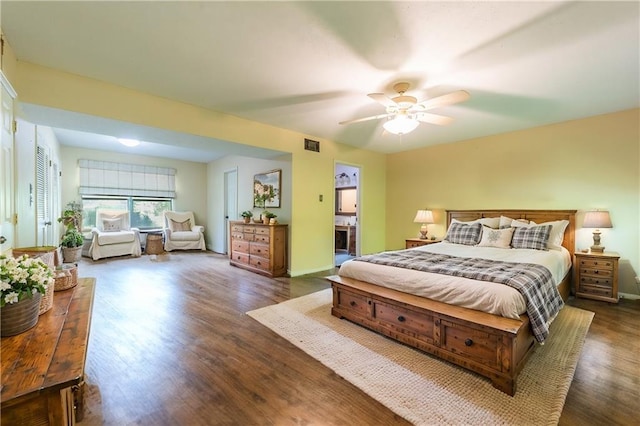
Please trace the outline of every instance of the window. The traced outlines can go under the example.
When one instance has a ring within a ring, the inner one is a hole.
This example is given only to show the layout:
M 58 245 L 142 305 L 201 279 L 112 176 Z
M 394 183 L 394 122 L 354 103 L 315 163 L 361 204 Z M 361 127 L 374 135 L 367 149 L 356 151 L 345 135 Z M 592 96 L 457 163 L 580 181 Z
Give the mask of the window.
M 83 230 L 87 231 L 94 227 L 97 209 L 128 210 L 131 226 L 142 230 L 163 228 L 163 211 L 173 210 L 173 199 L 175 195 L 175 178 L 176 170 L 171 168 L 128 164 L 79 159 L 80 183 L 79 191 L 83 198 Z
M 142 230 L 164 228 L 163 215 L 164 211 L 173 209 L 172 199 L 130 197 L 83 197 L 82 201 L 83 209 L 83 230 L 87 231 L 96 226 L 96 209 L 119 210 L 125 210 L 129 211 L 131 227 L 136 227 Z

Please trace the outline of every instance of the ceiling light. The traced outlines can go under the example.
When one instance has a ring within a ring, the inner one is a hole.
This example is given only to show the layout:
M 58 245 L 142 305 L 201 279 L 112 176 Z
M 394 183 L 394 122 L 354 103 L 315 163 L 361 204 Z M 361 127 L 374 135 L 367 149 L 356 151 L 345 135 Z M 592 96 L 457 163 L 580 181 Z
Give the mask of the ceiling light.
M 140 143 L 140 141 L 133 139 L 119 138 L 118 140 L 121 144 L 126 146 L 129 147 L 134 147 L 139 145 Z
M 417 128 L 419 124 L 419 122 L 405 113 L 399 113 L 392 119 L 387 121 L 383 124 L 383 128 L 387 131 L 393 134 L 397 135 L 401 135 L 406 134 L 411 132 Z

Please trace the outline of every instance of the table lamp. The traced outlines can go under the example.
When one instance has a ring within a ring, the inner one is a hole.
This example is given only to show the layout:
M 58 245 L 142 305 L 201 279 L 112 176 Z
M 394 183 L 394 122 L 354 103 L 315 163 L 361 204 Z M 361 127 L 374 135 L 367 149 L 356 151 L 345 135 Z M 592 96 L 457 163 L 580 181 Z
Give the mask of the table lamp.
M 422 225 L 420 229 L 420 235 L 421 233 L 420 239 L 427 239 L 427 234 L 428 230 L 427 225 L 434 223 L 432 211 L 428 210 L 418 210 L 416 215 L 414 219 L 414 223 L 421 223 Z
M 583 228 L 595 228 L 593 235 L 594 244 L 591 247 L 591 252 L 598 253 L 604 252 L 604 246 L 600 246 L 600 228 L 612 228 L 610 216 L 608 211 L 587 211 L 584 216 Z

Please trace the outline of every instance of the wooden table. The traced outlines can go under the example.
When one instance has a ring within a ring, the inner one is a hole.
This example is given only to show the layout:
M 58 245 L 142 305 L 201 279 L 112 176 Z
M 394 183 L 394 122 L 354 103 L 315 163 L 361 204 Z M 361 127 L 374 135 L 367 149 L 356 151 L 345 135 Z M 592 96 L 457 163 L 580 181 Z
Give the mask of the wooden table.
M 0 343 L 2 352 L 1 367 L 1 424 L 72 425 L 82 417 L 81 394 L 95 288 L 95 278 L 79 278 L 77 286 L 71 289 L 54 293 L 53 308 L 46 313 L 40 316 L 37 324 L 34 328 L 15 336 L 2 338 Z M 79 405 L 77 412 L 74 408 Z

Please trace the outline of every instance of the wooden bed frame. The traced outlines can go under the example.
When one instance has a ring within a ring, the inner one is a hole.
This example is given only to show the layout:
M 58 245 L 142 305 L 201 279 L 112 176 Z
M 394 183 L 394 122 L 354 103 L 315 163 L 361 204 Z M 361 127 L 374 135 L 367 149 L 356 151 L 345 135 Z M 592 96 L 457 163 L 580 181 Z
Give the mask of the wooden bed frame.
M 468 369 L 490 379 L 493 386 L 512 396 L 516 393 L 516 378 L 536 345 L 526 313 L 519 320 L 507 318 L 439 302 L 347 277 L 329 276 L 333 291 L 332 315 L 344 318 L 396 340 Z M 447 228 L 453 219 L 468 221 L 484 217 L 507 216 L 514 219 L 527 219 L 539 223 L 565 219 L 569 221 L 564 236 L 563 246 L 569 250 L 573 259 L 575 244 L 575 210 L 447 210 Z M 558 288 L 565 301 L 570 294 L 571 268 Z

